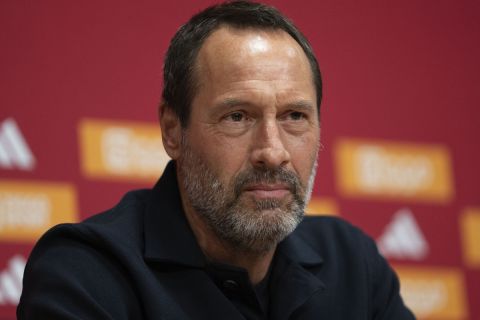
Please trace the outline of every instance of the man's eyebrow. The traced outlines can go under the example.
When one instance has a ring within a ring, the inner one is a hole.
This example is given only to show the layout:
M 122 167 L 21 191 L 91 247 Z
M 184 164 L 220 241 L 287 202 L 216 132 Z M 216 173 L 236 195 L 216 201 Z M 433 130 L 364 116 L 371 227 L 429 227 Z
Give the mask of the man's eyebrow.
M 215 105 L 215 108 L 229 108 L 244 105 L 250 105 L 250 103 L 244 100 L 243 100 L 236 98 L 226 98 Z
M 289 108 L 298 109 L 302 110 L 311 111 L 315 109 L 316 108 L 315 104 L 307 100 L 299 100 L 291 102 L 285 105 Z

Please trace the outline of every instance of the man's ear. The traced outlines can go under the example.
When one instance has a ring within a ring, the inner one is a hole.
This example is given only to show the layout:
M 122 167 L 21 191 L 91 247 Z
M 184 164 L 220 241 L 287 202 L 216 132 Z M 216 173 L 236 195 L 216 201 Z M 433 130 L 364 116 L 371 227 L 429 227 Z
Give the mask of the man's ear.
M 168 155 L 175 161 L 180 156 L 181 148 L 182 129 L 181 125 L 180 120 L 172 108 L 171 108 L 163 102 L 159 105 L 158 113 L 159 119 L 162 135 L 162 141 L 165 149 Z

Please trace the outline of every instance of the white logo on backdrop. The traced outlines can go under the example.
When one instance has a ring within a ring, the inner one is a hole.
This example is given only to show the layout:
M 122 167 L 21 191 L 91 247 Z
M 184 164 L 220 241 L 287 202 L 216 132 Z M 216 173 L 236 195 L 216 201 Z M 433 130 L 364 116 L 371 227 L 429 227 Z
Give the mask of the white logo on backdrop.
M 416 316 L 421 317 L 425 317 L 444 308 L 448 304 L 449 296 L 449 292 L 445 283 L 439 280 L 414 279 L 408 278 L 402 278 L 402 287 L 401 294 L 406 304 L 414 311 Z
M 39 193 L 37 194 L 33 194 L 17 192 L 6 192 L 0 190 L 0 233 L 6 230 L 21 230 L 19 229 L 29 230 L 49 226 L 52 213 L 52 205 L 51 200 L 47 195 Z
M 390 223 L 385 227 L 384 232 L 377 241 L 381 253 L 386 257 L 398 259 L 423 260 L 428 254 L 429 250 L 429 246 L 413 214 L 410 209 L 405 208 L 397 211 L 394 215 Z
M 11 169 L 15 168 L 23 170 L 32 170 L 35 165 L 35 159 L 22 134 L 14 119 L 12 118 L 8 118 L 1 123 L 0 124 L 0 168 Z
M 19 301 L 22 289 L 22 282 L 26 261 L 24 257 L 20 255 L 15 255 L 8 261 L 6 269 L 0 272 L 0 305 L 17 305 Z
M 133 129 L 120 127 L 112 127 L 104 131 L 102 138 L 102 151 L 103 161 L 106 169 L 113 173 L 120 174 L 124 174 L 132 172 L 137 172 L 141 174 L 157 173 L 162 171 L 163 168 L 169 160 L 168 156 L 163 150 L 162 141 L 160 136 L 149 137 L 138 135 Z
M 384 189 L 405 194 L 413 194 L 431 185 L 435 174 L 435 169 L 430 159 L 422 155 L 392 155 L 384 151 L 382 148 L 374 146 L 364 146 L 358 149 L 357 162 L 361 186 L 366 190 L 370 192 L 379 192 Z

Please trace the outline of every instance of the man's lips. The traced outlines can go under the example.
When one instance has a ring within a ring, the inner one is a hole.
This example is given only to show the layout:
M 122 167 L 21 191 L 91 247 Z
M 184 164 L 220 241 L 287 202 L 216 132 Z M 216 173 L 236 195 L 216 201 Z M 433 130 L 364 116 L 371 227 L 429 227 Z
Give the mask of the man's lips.
M 289 186 L 285 184 L 256 184 L 254 185 L 250 185 L 244 189 L 245 192 L 251 194 L 257 198 L 276 198 L 280 199 L 291 193 Z

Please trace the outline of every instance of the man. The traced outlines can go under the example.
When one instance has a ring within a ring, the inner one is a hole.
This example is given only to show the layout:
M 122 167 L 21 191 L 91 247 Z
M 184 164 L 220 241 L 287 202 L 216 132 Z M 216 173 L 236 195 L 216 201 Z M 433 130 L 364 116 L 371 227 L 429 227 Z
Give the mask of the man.
M 18 310 L 18 319 L 414 319 L 401 300 L 397 277 L 377 251 L 374 242 L 357 229 L 336 218 L 303 218 L 303 210 L 309 199 L 314 179 L 320 132 L 319 109 L 321 98 L 321 81 L 317 62 L 307 41 L 291 23 L 272 7 L 247 2 L 231 2 L 211 7 L 193 17 L 173 38 L 165 61 L 163 102 L 159 111 L 164 146 L 172 161 L 153 190 L 130 192 L 115 208 L 78 224 L 59 225 L 51 230 L 41 239 L 32 253 L 25 271 L 24 289 Z

